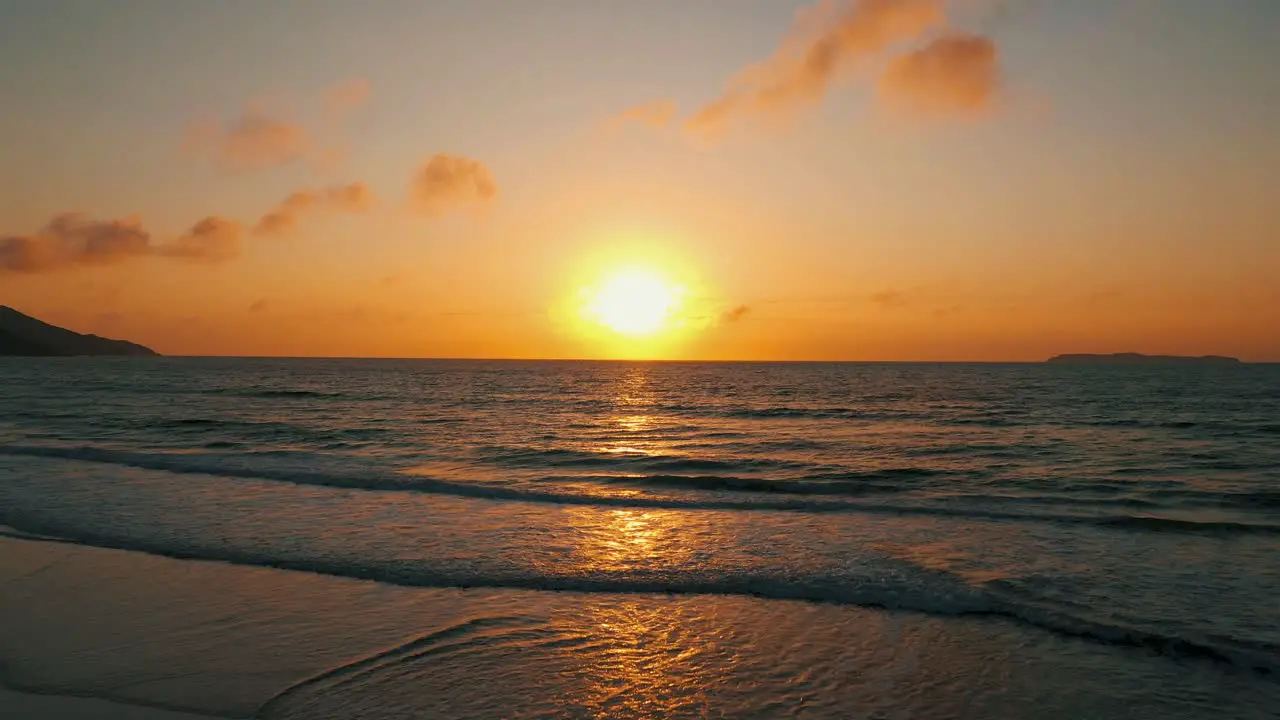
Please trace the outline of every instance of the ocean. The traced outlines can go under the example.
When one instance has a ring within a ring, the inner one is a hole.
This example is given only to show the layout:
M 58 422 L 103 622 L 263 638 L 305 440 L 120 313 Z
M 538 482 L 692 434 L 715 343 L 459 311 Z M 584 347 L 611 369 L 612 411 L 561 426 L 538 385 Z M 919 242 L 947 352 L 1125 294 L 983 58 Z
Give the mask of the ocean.
M 1280 715 L 1280 365 L 1184 365 L 681 363 L 257 359 L 1 359 L 0 368 L 0 611 L 0 680 L 15 688 L 231 717 L 350 718 L 721 717 L 886 718 L 1272 718 Z

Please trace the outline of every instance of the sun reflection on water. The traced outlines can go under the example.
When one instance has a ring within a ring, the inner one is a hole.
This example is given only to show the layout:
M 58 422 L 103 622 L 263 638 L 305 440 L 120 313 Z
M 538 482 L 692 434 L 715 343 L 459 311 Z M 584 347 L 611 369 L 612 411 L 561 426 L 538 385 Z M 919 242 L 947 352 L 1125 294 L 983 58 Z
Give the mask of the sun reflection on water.
M 603 522 L 597 527 L 592 542 L 583 547 L 584 553 L 594 565 L 602 568 L 624 568 L 656 559 L 663 529 L 657 525 L 646 511 L 618 509 L 601 512 Z
M 592 451 L 600 454 L 645 457 L 653 457 L 670 453 L 675 445 L 672 441 L 661 437 L 661 429 L 670 421 L 655 413 L 644 411 L 656 403 L 655 394 L 651 386 L 650 369 L 644 365 L 630 368 L 619 380 L 612 402 L 619 412 L 598 418 L 598 426 L 601 431 L 599 442 L 591 447 Z
M 650 368 L 644 365 L 637 365 L 628 369 L 625 375 L 619 379 L 619 386 L 614 399 L 615 406 L 640 406 L 653 405 L 656 401 L 654 392 L 651 387 Z
M 707 529 L 678 511 L 661 509 L 581 508 L 566 509 L 575 538 L 574 560 L 583 565 L 582 572 L 595 576 L 626 575 L 630 580 L 642 579 L 652 581 L 656 589 L 660 589 L 668 576 L 679 567 L 704 560 L 705 551 L 698 550 L 707 541 Z
M 622 718 L 699 717 L 709 712 L 708 690 L 723 680 L 702 659 L 713 650 L 715 638 L 701 638 L 686 632 L 681 623 L 673 623 L 660 606 L 619 595 L 615 601 L 582 603 L 581 627 L 589 628 L 597 652 L 576 652 L 565 659 L 577 666 L 574 674 L 581 678 L 565 701 L 590 718 Z M 674 569 L 700 561 L 698 547 L 707 536 L 687 514 L 664 509 L 580 507 L 565 509 L 576 542 L 572 553 L 582 575 L 600 578 L 623 577 L 650 581 L 655 589 L 661 590 Z M 664 436 L 663 429 L 673 421 L 655 409 L 657 401 L 649 366 L 639 365 L 628 368 L 616 379 L 612 412 L 594 419 L 598 433 L 590 448 L 595 453 L 642 458 L 674 454 L 674 441 Z M 609 491 L 618 494 L 640 494 L 641 489 L 617 487 Z
M 707 651 L 703 643 L 679 631 L 663 618 L 660 607 L 631 601 L 621 601 L 612 606 L 598 605 L 594 606 L 597 637 L 604 640 L 609 650 L 592 658 L 591 666 L 586 668 L 588 681 L 576 703 L 596 718 L 647 718 L 704 716 L 709 710 L 707 686 L 716 679 L 707 676 L 706 667 L 697 659 Z

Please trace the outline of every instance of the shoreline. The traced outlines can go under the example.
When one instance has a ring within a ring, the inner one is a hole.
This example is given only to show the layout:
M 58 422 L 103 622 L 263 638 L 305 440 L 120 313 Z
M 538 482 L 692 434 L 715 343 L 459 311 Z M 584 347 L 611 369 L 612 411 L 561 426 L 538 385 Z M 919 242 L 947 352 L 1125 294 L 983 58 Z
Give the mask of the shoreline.
M 329 576 L 158 557 L 127 551 L 0 537 L 0 579 L 10 591 L 0 595 L 0 717 L 64 720 L 209 720 L 281 716 L 328 720 L 351 717 L 551 717 L 644 717 L 646 709 L 663 708 L 671 718 L 720 713 L 748 718 L 765 703 L 798 708 L 818 699 L 837 718 L 837 706 L 885 707 L 929 717 L 936 708 L 964 706 L 958 717 L 1029 716 L 1033 707 L 1045 718 L 1102 717 L 1118 697 L 1140 697 L 1152 713 L 1131 715 L 1140 720 L 1169 716 L 1212 717 L 1198 705 L 1207 691 L 1227 708 L 1280 707 L 1280 695 L 1266 682 L 1141 652 L 1060 637 L 989 618 L 933 617 L 863 608 L 721 596 L 644 596 L 398 587 Z M 758 678 L 767 688 L 743 694 L 741 676 Z M 778 675 L 777 658 L 803 647 Z M 503 678 L 503 685 L 475 684 L 474 678 Z
M 170 710 L 91 697 L 33 691 L 0 684 L 0 716 L 19 720 L 225 720 L 216 716 L 185 711 Z

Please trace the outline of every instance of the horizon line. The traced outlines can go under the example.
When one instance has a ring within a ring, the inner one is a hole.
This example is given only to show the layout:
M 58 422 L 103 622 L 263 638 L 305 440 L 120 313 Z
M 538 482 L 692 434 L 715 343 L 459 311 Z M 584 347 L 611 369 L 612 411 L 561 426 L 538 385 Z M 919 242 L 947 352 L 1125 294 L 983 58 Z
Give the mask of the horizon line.
M 1038 360 L 912 359 L 697 359 L 675 358 L 609 358 L 587 357 L 494 357 L 472 356 L 363 356 L 323 355 L 212 355 L 190 354 L 158 354 L 159 358 L 198 359 L 295 360 L 368 360 L 454 362 L 462 361 L 479 362 L 643 363 L 666 364 L 933 364 L 1038 365 L 1049 364 L 1052 357 Z M 1240 364 L 1259 365 L 1280 364 L 1280 360 L 1248 360 L 1226 356 L 1203 355 L 1199 356 L 1173 356 L 1193 358 L 1229 357 Z M 1133 353 L 1065 353 L 1061 355 L 1081 354 L 1102 356 Z

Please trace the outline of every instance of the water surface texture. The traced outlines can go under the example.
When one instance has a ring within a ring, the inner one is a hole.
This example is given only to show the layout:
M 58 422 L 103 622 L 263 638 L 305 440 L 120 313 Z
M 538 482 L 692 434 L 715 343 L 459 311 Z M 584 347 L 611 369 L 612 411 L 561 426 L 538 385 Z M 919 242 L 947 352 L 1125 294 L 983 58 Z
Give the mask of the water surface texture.
M 1214 717 L 1226 707 L 1266 717 L 1280 707 L 1280 366 L 1225 367 L 893 364 L 718 364 L 182 359 L 0 360 L 0 520 L 7 534 L 165 556 L 443 591 L 470 588 L 476 606 L 461 620 L 291 690 L 261 709 L 262 716 L 376 713 L 371 698 L 395 696 L 400 707 L 440 695 L 439 678 L 489 673 L 511 680 L 497 691 L 507 711 L 479 705 L 441 717 L 548 717 L 745 716 L 868 717 L 989 716 L 995 706 L 975 695 L 972 712 L 957 710 L 956 697 L 998 687 L 1031 716 Z M 947 672 L 977 685 L 873 692 L 860 680 L 875 653 L 867 638 L 896 651 L 949 648 Z M 570 678 L 569 666 L 621 673 L 600 695 L 556 705 L 555 690 L 587 692 Z M 1011 664 L 1057 661 L 1037 691 L 1033 678 L 984 676 L 994 654 Z M 901 617 L 922 624 L 892 636 L 867 629 Z M 1069 701 L 1073 688 L 1098 700 L 1097 706 Z M 741 650 L 728 639 L 755 627 Z M 629 692 L 626 671 L 649 685 Z M 651 664 L 626 670 L 632 655 Z M 535 619 L 517 610 L 546 607 Z

